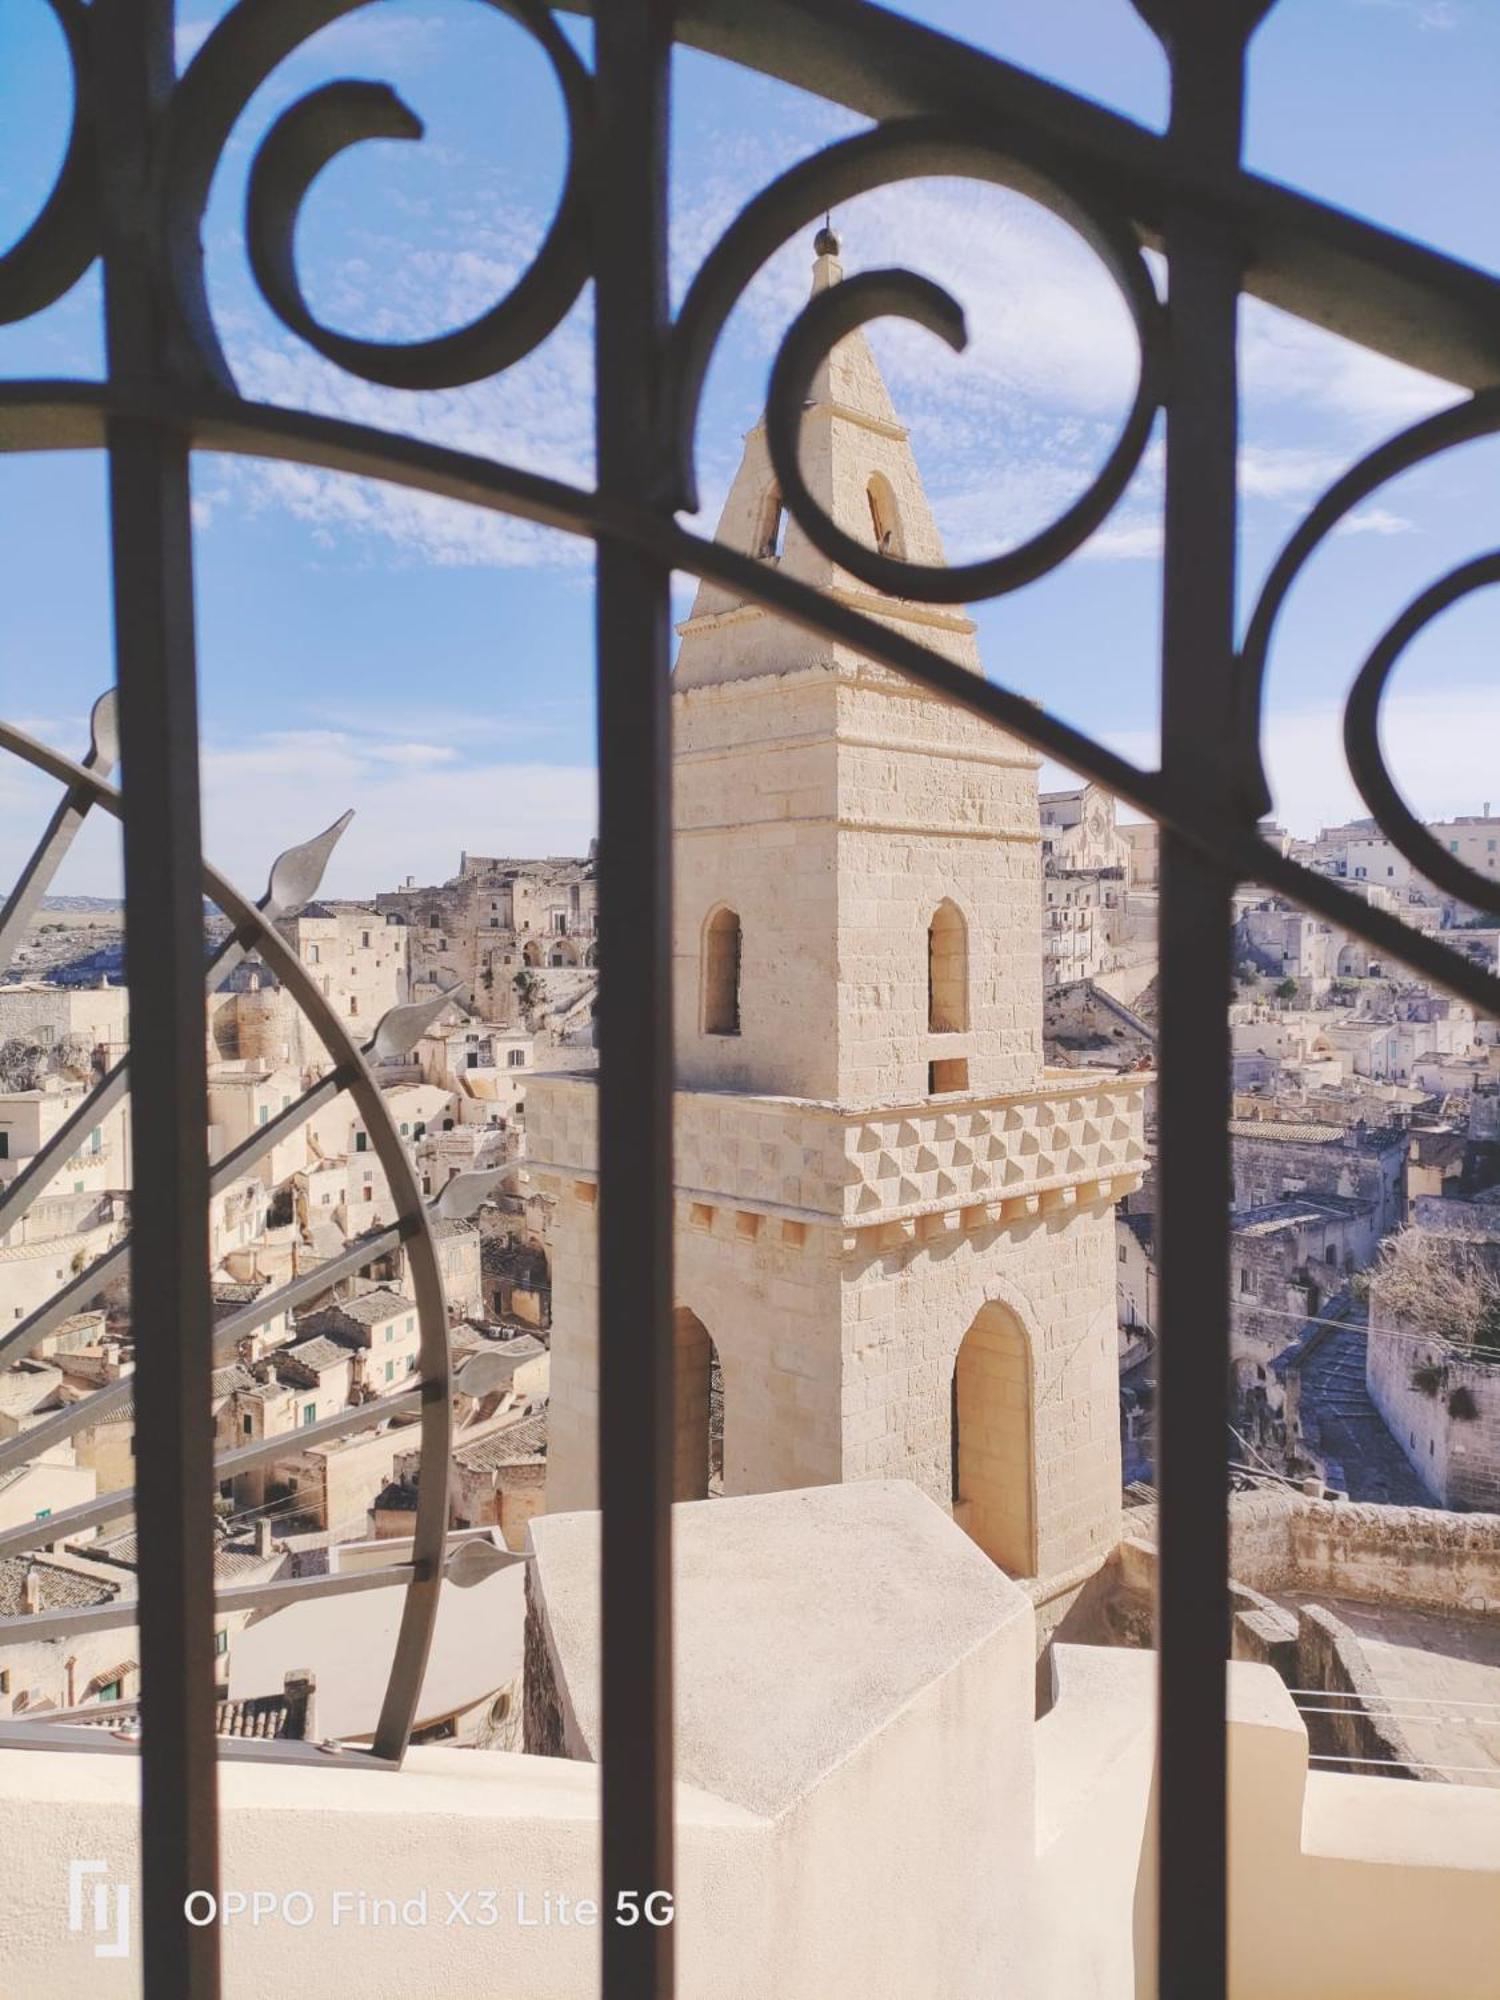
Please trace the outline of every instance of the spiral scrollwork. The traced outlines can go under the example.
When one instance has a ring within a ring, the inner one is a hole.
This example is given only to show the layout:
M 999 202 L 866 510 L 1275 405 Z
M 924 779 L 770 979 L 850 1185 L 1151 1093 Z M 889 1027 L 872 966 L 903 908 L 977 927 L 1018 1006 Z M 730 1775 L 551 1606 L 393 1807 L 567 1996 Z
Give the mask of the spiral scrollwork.
M 24 234 L 0 256 L 0 324 L 19 322 L 45 309 L 70 290 L 97 256 L 99 243 L 94 133 L 92 127 L 94 94 L 88 44 L 88 11 L 82 0 L 45 0 L 61 30 L 71 72 L 73 103 L 70 131 L 61 168 L 44 205 Z
M 1019 547 L 986 559 L 954 566 L 920 565 L 876 551 L 842 532 L 813 501 L 797 461 L 798 434 L 807 393 L 820 361 L 837 341 L 874 318 L 890 314 L 918 323 L 959 352 L 968 338 L 961 309 L 945 290 L 909 271 L 866 272 L 814 296 L 788 331 L 772 369 L 766 408 L 767 444 L 788 511 L 816 547 L 873 589 L 924 602 L 952 604 L 982 600 L 1014 590 L 1056 567 L 1105 520 L 1140 463 L 1161 401 L 1164 362 L 1161 307 L 1134 228 L 1073 188 L 1042 135 L 1015 128 L 1008 148 L 950 118 L 917 117 L 892 122 L 829 147 L 790 170 L 750 202 L 705 262 L 685 300 L 674 331 L 676 485 L 680 504 L 691 512 L 699 504 L 692 443 L 707 370 L 728 315 L 765 259 L 821 213 L 862 193 L 908 179 L 945 174 L 984 181 L 1037 201 L 1077 234 L 1101 262 L 1128 308 L 1141 356 L 1135 393 L 1115 444 L 1089 487 L 1062 515 Z
M 1382 830 L 1418 874 L 1472 908 L 1500 915 L 1500 882 L 1488 880 L 1444 848 L 1408 808 L 1390 773 L 1379 739 L 1379 709 L 1391 675 L 1405 650 L 1430 623 L 1459 600 L 1500 582 L 1500 552 L 1493 552 L 1457 567 L 1419 595 L 1386 630 L 1368 657 L 1355 680 L 1345 709 L 1344 738 L 1349 765 L 1361 794 Z
M 559 202 L 538 253 L 505 297 L 469 324 L 437 337 L 403 344 L 342 335 L 318 321 L 306 301 L 296 268 L 295 235 L 301 206 L 321 169 L 349 148 L 371 138 L 418 140 L 424 128 L 414 112 L 385 84 L 345 80 L 315 90 L 281 114 L 263 140 L 253 163 L 246 203 L 246 235 L 254 276 L 271 308 L 289 329 L 337 365 L 370 382 L 403 390 L 452 388 L 499 373 L 541 343 L 572 307 L 588 276 L 586 186 L 593 110 L 592 79 L 541 0 L 482 0 L 526 31 L 546 56 L 563 98 L 568 148 Z M 166 261 L 180 316 L 205 374 L 219 388 L 234 392 L 232 373 L 213 324 L 204 278 L 200 232 L 216 168 L 237 120 L 260 85 L 310 36 L 374 0 L 263 0 L 261 5 L 235 7 L 204 42 L 173 95 L 158 195 Z

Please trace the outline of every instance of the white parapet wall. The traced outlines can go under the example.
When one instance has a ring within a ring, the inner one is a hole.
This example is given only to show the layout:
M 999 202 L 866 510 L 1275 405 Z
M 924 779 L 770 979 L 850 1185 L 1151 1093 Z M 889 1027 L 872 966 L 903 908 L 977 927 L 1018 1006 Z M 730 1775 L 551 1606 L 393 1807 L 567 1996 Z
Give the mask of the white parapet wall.
M 1056 1703 L 1033 1722 L 1031 1608 L 940 1510 L 908 1486 L 873 1483 L 680 1507 L 678 1517 L 678 1994 L 690 2000 L 1151 2000 L 1153 1977 L 1154 1656 L 1142 1651 L 1056 1647 Z M 539 1678 L 571 1755 L 545 1756 L 416 1748 L 399 1775 L 359 1769 L 357 1757 L 221 1766 L 223 1883 L 240 1900 L 225 1935 L 227 2000 L 346 1993 L 361 2000 L 592 2000 L 598 1981 L 598 1846 L 596 1528 L 590 1517 L 554 1517 L 540 1530 L 535 1641 L 547 1658 Z M 1269 1668 L 1237 1661 L 1230 1670 L 1232 2000 L 1489 2000 L 1500 1963 L 1500 1790 L 1309 1772 L 1306 1733 L 1285 1686 Z M 136 1863 L 138 1762 L 130 1753 L 0 1751 L 0 1837 L 8 1869 L 0 1917 L 0 1993 L 23 2000 L 122 2000 L 141 1991 Z
M 1033 1644 L 1028 1601 L 939 1510 L 908 1486 L 873 1484 L 678 1508 L 679 1624 L 678 1952 L 682 2000 L 909 2000 L 922 1992 L 969 2000 L 1023 1992 L 1032 1835 L 1031 1735 Z M 415 1748 L 400 1774 L 360 1771 L 357 1758 L 221 1767 L 224 1887 L 249 1899 L 226 1933 L 227 2000 L 337 1991 L 368 2000 L 593 2000 L 601 1931 L 578 1916 L 598 1895 L 598 1767 L 587 1759 L 595 1702 L 589 1680 L 596 1521 L 555 1516 L 543 1525 L 542 1600 L 560 1628 L 581 1758 Z M 117 1933 L 117 1883 L 136 1891 L 137 1761 L 105 1752 L 0 1751 L 0 1842 L 8 1862 L 0 1921 L 0 1993 L 103 2000 L 139 1993 L 139 1924 L 123 1959 L 95 1956 Z M 81 1928 L 69 1931 L 70 1868 L 99 1862 L 82 1881 Z M 104 1888 L 105 1930 L 94 1929 L 94 1892 Z
M 1271 1667 L 1236 1661 L 1229 1668 L 1230 1888 L 1230 1993 L 1233 2000 L 1489 2000 L 1500 1963 L 1500 1790 L 1309 1771 L 1306 1729 L 1287 1689 Z M 1038 1844 L 1029 1995 L 1044 2000 L 1147 2000 L 1154 1992 L 1154 1654 L 1124 1649 L 1066 1646 L 1054 1649 L 1056 1705 L 1037 1727 Z

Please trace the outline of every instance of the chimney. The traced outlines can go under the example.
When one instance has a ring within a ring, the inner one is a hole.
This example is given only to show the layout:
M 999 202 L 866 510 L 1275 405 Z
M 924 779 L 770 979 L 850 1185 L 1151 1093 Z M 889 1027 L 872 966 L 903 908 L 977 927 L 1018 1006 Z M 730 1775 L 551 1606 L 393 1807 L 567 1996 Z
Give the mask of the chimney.
M 34 1564 L 28 1563 L 23 1580 L 22 1594 L 24 1611 L 28 1614 L 36 1614 L 43 1610 L 40 1585 Z
M 274 1553 L 272 1535 L 272 1522 L 262 1515 L 255 1521 L 255 1548 L 257 1556 L 264 1558 L 269 1557 Z
M 284 1695 L 287 1707 L 285 1734 L 288 1738 L 307 1741 L 316 1741 L 316 1678 L 311 1669 L 293 1669 L 284 1675 Z

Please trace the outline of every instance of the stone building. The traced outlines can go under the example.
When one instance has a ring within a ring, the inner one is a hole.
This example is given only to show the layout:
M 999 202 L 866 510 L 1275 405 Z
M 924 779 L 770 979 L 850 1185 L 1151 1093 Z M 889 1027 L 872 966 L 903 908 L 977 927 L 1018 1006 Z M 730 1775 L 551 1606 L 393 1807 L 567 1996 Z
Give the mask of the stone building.
M 1231 1216 L 1231 1293 L 1230 1348 L 1234 1379 L 1243 1408 L 1257 1389 L 1269 1390 L 1273 1406 L 1277 1399 L 1269 1369 L 1272 1361 L 1294 1341 L 1307 1321 L 1348 1288 L 1355 1274 L 1369 1263 L 1377 1246 L 1374 1205 L 1354 1198 L 1326 1195 L 1291 1197 L 1236 1211 Z
M 1039 814 L 1043 863 L 1047 871 L 1125 873 L 1131 866 L 1132 842 L 1117 828 L 1114 796 L 1094 783 L 1071 790 L 1039 794 Z
M 398 911 L 379 912 L 361 903 L 314 902 L 277 926 L 356 1043 L 366 1042 L 383 1014 L 409 997 L 409 946 L 407 928 Z M 299 1003 L 257 957 L 240 965 L 208 1000 L 210 1060 L 229 1059 L 316 1073 L 328 1068 L 328 1056 Z
M 908 1477 L 955 1516 L 997 1563 L 1053 1592 L 1103 1559 L 1118 1538 L 1120 1475 L 1116 1373 L 1114 1201 L 1140 1178 L 1142 1078 L 1045 1070 L 1042 1053 L 1042 869 L 1034 753 L 841 644 L 802 636 L 718 586 L 704 584 L 681 631 L 675 699 L 678 1497 L 708 1491 L 713 1363 L 723 1374 L 723 1489 L 728 1496 L 849 1480 Z M 528 1150 L 538 1186 L 555 1196 L 548 1511 L 596 1502 L 596 1094 L 593 1078 L 536 1076 L 527 1095 Z M 911 448 L 862 334 L 839 342 L 819 372 L 803 422 L 803 459 L 817 502 L 850 534 L 920 563 L 943 557 Z M 962 613 L 869 596 L 785 521 L 760 426 L 750 433 L 719 524 L 719 538 L 835 596 L 861 600 L 978 674 L 974 624 Z M 836 240 L 822 235 L 814 288 L 839 281 Z
M 102 981 L 93 985 L 62 986 L 37 979 L 0 985 L 0 1045 L 14 1041 L 48 1050 L 71 1045 L 80 1046 L 99 1070 L 110 1067 L 124 1052 L 128 1043 L 128 993 L 123 985 Z
M 1377 1237 L 1400 1226 L 1406 1215 L 1405 1172 L 1409 1141 L 1407 1131 L 1393 1127 L 1348 1126 L 1268 1117 L 1234 1120 L 1231 1125 L 1235 1207 L 1243 1210 L 1298 1195 L 1354 1197 L 1373 1205 Z
M 409 927 L 413 993 L 457 987 L 489 1022 L 505 1027 L 521 1026 L 528 1012 L 517 986 L 517 977 L 530 972 L 546 987 L 546 974 L 596 967 L 597 896 L 593 853 L 584 858 L 504 859 L 462 854 L 458 874 L 443 884 L 421 887 L 411 882 L 376 897 L 376 909 Z

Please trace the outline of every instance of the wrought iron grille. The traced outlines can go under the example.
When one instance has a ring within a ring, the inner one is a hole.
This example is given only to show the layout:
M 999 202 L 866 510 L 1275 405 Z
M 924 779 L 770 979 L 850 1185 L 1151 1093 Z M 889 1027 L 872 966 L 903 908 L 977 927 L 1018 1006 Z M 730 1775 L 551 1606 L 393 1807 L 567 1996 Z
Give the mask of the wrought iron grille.
M 374 1133 L 422 1289 L 422 1446 L 446 1451 L 447 1359 L 427 1218 L 366 1066 L 279 940 L 273 920 L 307 894 L 336 830 L 285 858 L 258 907 L 201 864 L 188 465 L 200 448 L 360 474 L 550 526 L 596 544 L 600 815 L 601 1270 L 604 1889 L 671 1885 L 670 1480 L 672 1437 L 668 662 L 669 574 L 690 571 L 921 682 L 1103 785 L 1162 824 L 1160 1153 L 1161 1331 L 1160 1992 L 1200 2000 L 1224 1991 L 1227 1512 L 1221 1424 L 1227 1349 L 1230 894 L 1244 880 L 1279 891 L 1493 1015 L 1500 980 L 1264 844 L 1259 690 L 1280 607 L 1311 554 L 1357 503 L 1409 466 L 1500 427 L 1500 282 L 1244 171 L 1239 161 L 1246 47 L 1271 0 L 1135 0 L 1171 61 L 1171 124 L 1161 135 L 860 0 L 614 0 L 596 9 L 591 69 L 541 0 L 490 0 L 535 39 L 557 75 L 570 131 L 563 193 L 542 248 L 509 295 L 467 327 L 404 346 L 348 338 L 319 323 L 301 290 L 292 244 L 300 205 L 321 168 L 361 139 L 419 137 L 419 121 L 382 83 L 343 81 L 312 92 L 277 119 L 254 160 L 244 227 L 261 293 L 291 332 L 357 377 L 398 388 L 452 387 L 499 373 L 536 347 L 594 282 L 598 485 L 590 490 L 380 429 L 265 405 L 239 393 L 205 291 L 199 232 L 215 167 L 252 93 L 310 35 L 368 0 L 238 0 L 177 78 L 171 0 L 48 0 L 66 36 L 76 90 L 71 144 L 43 212 L 0 262 L 0 318 L 36 314 L 102 261 L 108 366 L 101 382 L 14 381 L 0 386 L 0 445 L 11 452 L 105 450 L 109 465 L 122 789 L 111 787 L 108 714 L 80 763 L 6 730 L 0 742 L 59 780 L 67 795 L 3 920 L 8 945 L 86 810 L 123 821 L 133 1036 L 135 1312 L 162 1332 L 142 1345 L 134 1385 L 142 1483 L 132 1502 L 141 1534 L 145 1979 L 151 1995 L 217 1992 L 216 1933 L 182 1924 L 186 1893 L 216 1886 L 215 1757 L 209 1664 L 214 1603 L 207 1501 L 215 1473 L 204 1417 L 214 1348 L 205 1248 L 209 1197 L 262 1141 L 209 1170 L 205 1134 L 203 891 L 299 997 Z M 1025 193 L 1083 236 L 1122 291 L 1140 343 L 1138 388 L 1116 446 L 1085 496 L 1022 548 L 953 569 L 920 568 L 852 542 L 816 509 L 797 468 L 799 411 L 820 356 L 857 323 L 895 313 L 962 347 L 963 315 L 943 290 L 903 270 L 868 272 L 812 299 L 788 334 L 771 374 L 767 441 L 787 508 L 813 543 L 874 589 L 943 604 L 1014 591 L 1060 564 L 1108 514 L 1164 412 L 1167 444 L 1160 769 L 1141 769 L 1005 686 L 982 681 L 872 618 L 688 530 L 699 395 L 727 314 L 767 255 L 837 202 L 924 173 L 969 176 Z M 1289 541 L 1236 643 L 1236 307 L 1245 292 L 1473 392 L 1370 454 L 1318 501 Z M 743 209 L 671 315 L 666 286 L 666 151 L 673 44 L 705 51 L 824 96 L 872 122 L 777 179 Z M 1376 741 L 1380 697 L 1402 649 L 1445 605 L 1500 578 L 1492 555 L 1437 581 L 1391 628 L 1357 677 L 1344 719 L 1350 769 L 1374 816 L 1415 870 L 1478 909 L 1500 913 L 1496 889 L 1435 845 L 1397 794 Z M 425 1483 L 406 1615 L 376 1752 L 399 1756 L 441 1569 L 440 1483 Z M 603 1981 L 612 2000 L 672 1992 L 671 1930 L 606 1928 Z M 6 1336 L 5 1356 L 41 1337 L 51 1306 Z M 392 1048 L 414 1032 L 410 1017 L 377 1033 Z M 1142 256 L 1163 254 L 1165 301 Z

